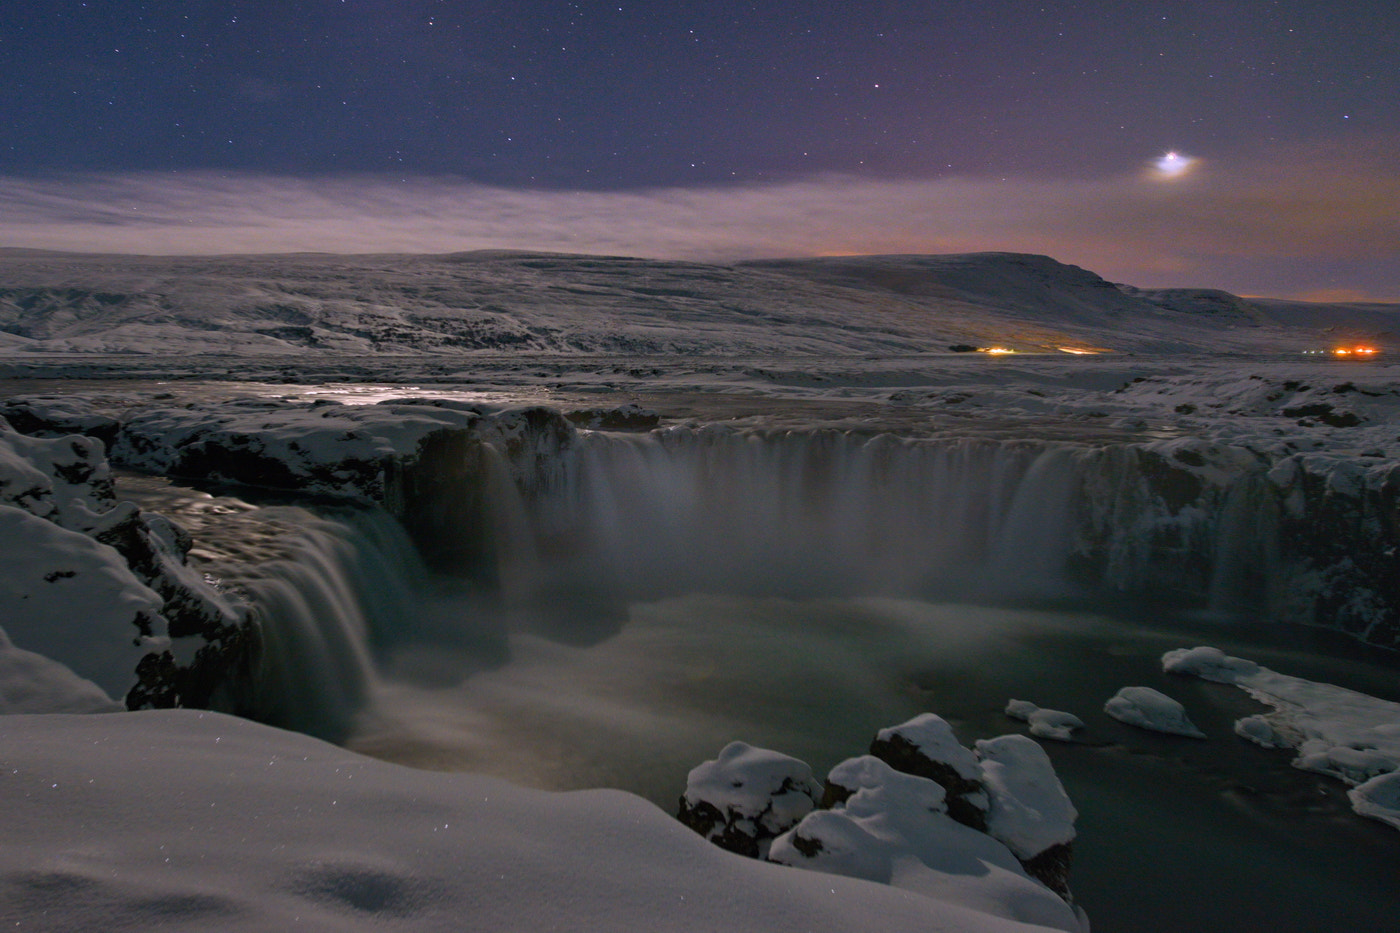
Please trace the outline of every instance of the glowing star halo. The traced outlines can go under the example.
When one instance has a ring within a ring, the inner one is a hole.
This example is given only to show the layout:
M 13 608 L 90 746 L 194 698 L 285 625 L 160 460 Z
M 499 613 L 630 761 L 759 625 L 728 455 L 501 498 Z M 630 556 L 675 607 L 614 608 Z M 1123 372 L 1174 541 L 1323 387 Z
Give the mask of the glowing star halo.
M 1196 163 L 1196 159 L 1172 149 L 1152 162 L 1157 177 L 1165 179 L 1179 178 L 1188 172 Z

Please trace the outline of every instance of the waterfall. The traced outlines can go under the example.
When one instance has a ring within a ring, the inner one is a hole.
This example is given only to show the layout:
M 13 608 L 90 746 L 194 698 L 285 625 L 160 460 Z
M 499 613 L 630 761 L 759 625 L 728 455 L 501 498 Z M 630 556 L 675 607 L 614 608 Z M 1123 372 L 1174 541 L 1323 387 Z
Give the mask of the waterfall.
M 1072 539 L 1077 447 L 972 439 L 937 441 L 823 430 L 808 432 L 746 432 L 711 427 L 671 429 L 644 435 L 583 433 L 563 455 L 567 460 L 555 481 L 500 504 L 493 525 L 529 529 L 496 537 L 523 547 L 503 558 L 505 565 L 527 565 L 531 572 L 512 574 L 553 590 L 582 589 L 640 599 L 694 591 L 796 596 L 890 594 L 1041 593 L 1057 584 Z
M 1384 584 L 1395 561 L 1388 550 L 1373 558 L 1354 542 L 1385 528 L 1351 503 L 1363 502 L 1338 480 L 1325 485 L 1301 468 L 1270 473 L 1268 459 L 1246 448 L 1192 441 L 1094 447 L 1055 442 L 915 438 L 858 432 L 745 430 L 713 425 L 639 433 L 569 432 L 554 447 L 533 449 L 516 437 L 458 445 L 466 459 L 434 467 L 404 524 L 450 559 L 438 570 L 459 575 L 472 600 L 419 599 L 432 584 L 402 526 L 375 509 L 354 519 L 305 519 L 284 558 L 261 563 L 239 580 L 262 626 L 264 649 L 257 685 L 259 718 L 328 737 L 342 735 L 397 651 L 426 669 L 440 658 L 447 673 L 500 663 L 510 630 L 524 627 L 564 643 L 591 644 L 618 631 L 635 603 L 693 594 L 796 598 L 870 596 L 994 601 L 1111 591 L 1153 594 L 1229 615 L 1330 625 L 1345 611 L 1368 641 L 1391 637 L 1394 616 Z M 1307 528 L 1319 508 L 1343 536 L 1334 541 Z
M 258 625 L 262 649 L 251 689 L 253 714 L 262 721 L 334 740 L 342 737 L 377 683 L 376 658 L 391 646 L 419 636 L 419 597 L 425 576 L 411 544 L 391 517 L 376 510 L 344 514 L 335 518 L 316 517 L 300 509 L 267 509 L 294 530 L 280 544 L 282 556 L 238 569 L 223 581 L 242 592 Z

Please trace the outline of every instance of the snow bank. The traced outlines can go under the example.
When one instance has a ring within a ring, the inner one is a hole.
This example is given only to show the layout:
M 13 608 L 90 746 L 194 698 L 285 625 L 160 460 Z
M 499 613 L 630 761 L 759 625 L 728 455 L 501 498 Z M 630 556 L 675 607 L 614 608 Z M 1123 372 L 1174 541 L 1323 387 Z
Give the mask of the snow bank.
M 146 655 L 164 650 L 169 645 L 162 599 L 139 581 L 116 550 L 11 506 L 0 506 L 0 615 L 4 632 L 14 645 L 65 665 L 79 676 L 94 683 L 114 699 L 122 699 L 137 681 L 137 665 Z
M 1105 704 L 1104 711 L 1116 719 L 1131 725 L 1154 731 L 1197 738 L 1205 738 L 1204 734 L 1190 721 L 1180 703 L 1152 688 L 1139 686 L 1123 688 Z
M 1272 711 L 1243 718 L 1234 725 L 1237 734 L 1264 747 L 1297 749 L 1294 767 L 1330 776 L 1357 786 L 1350 795 L 1355 811 L 1400 827 L 1400 731 L 1400 704 L 1339 687 L 1281 674 L 1208 646 L 1166 652 L 1161 660 L 1165 671 L 1236 685 L 1258 701 L 1271 707 Z
M 78 676 L 68 667 L 42 655 L 16 647 L 0 629 L 0 715 L 32 713 L 95 713 L 119 711 L 125 708 L 94 683 Z
M 732 855 L 709 844 L 642 799 L 615 790 L 554 794 L 525 790 L 489 778 L 411 770 L 362 757 L 315 740 L 222 715 L 178 710 L 92 716 L 15 716 L 0 718 L 6 773 L 0 784 L 0 812 L 5 812 L 6 844 L 0 851 L 0 912 L 25 928 L 55 930 L 167 927 L 224 933 L 295 928 L 316 931 L 603 930 L 734 931 L 959 931 L 963 933 L 1026 933 L 1041 928 L 892 887 L 832 875 L 797 871 Z

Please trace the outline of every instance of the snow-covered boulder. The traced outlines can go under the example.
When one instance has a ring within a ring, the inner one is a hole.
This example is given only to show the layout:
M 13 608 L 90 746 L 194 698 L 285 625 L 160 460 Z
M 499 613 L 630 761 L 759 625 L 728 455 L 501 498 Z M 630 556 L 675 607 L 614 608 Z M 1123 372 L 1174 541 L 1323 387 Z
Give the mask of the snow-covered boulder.
M 870 746 L 869 753 L 885 762 L 898 771 L 930 779 L 943 786 L 947 794 L 947 811 L 952 818 L 980 831 L 985 830 L 988 799 L 983 786 L 981 767 L 974 753 L 960 744 L 947 721 L 932 713 L 923 713 L 902 724 L 879 731 Z
M 1286 748 L 1291 747 L 1291 743 L 1281 736 L 1266 716 L 1262 715 L 1251 715 L 1235 721 L 1233 729 L 1237 736 L 1266 748 Z
M 1008 735 L 992 739 L 976 741 L 975 748 L 990 801 L 987 817 L 987 834 L 1008 846 L 1029 873 L 1065 898 L 1070 897 L 1068 882 L 1077 813 L 1058 778 L 1047 754 L 1036 742 L 1024 736 Z
M 815 807 L 818 789 L 809 766 L 803 762 L 774 751 L 758 748 L 736 741 L 726 746 L 716 759 L 705 762 L 690 771 L 678 814 L 680 821 L 719 846 L 749 857 L 765 857 L 774 838 L 794 826 Z
M 768 860 L 785 865 L 892 885 L 942 901 L 1026 923 L 1070 931 L 1080 930 L 1080 920 L 1067 903 L 1028 876 L 1015 855 L 1002 842 L 951 819 L 946 813 L 943 787 L 930 779 L 901 773 L 874 756 L 864 756 L 839 763 L 828 776 L 827 785 L 843 788 L 847 796 L 832 808 L 811 812 L 796 827 L 773 841 Z
M 1175 700 L 1149 687 L 1135 686 L 1123 688 L 1105 704 L 1104 711 L 1114 718 L 1130 725 L 1153 731 L 1196 738 L 1206 738 L 1204 734 L 1189 720 L 1182 705 Z
M 1012 699 L 1008 702 L 1005 712 L 1007 716 L 1028 723 L 1030 734 L 1039 738 L 1068 742 L 1073 741 L 1073 732 L 1084 727 L 1083 721 L 1071 713 L 1055 710 L 1043 709 L 1028 701 Z

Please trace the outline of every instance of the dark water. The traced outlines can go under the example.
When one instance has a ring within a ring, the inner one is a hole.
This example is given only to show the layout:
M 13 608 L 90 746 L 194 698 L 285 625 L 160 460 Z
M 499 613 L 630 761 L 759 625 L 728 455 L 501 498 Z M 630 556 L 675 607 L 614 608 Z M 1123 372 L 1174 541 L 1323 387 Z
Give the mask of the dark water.
M 1010 697 L 1079 714 L 1088 724 L 1081 744 L 1044 743 L 1081 814 L 1073 888 L 1099 931 L 1391 929 L 1400 907 L 1400 833 L 1351 813 L 1342 784 L 1289 767 L 1289 753 L 1265 751 L 1233 736 L 1233 720 L 1263 709 L 1236 688 L 1163 675 L 1159 658 L 1164 651 L 1209 642 L 1283 671 L 1394 695 L 1395 669 L 1365 657 L 1317 656 L 1313 650 L 1226 629 L 1196 630 L 1162 620 L 1142 626 L 1092 613 L 931 604 L 902 600 L 793 600 L 690 596 L 635 606 L 621 632 L 592 646 L 568 646 L 521 634 L 511 663 L 452 685 L 428 688 L 389 677 L 379 705 L 351 746 L 373 754 L 431 767 L 484 770 L 535 786 L 562 789 L 604 785 L 630 789 L 672 812 L 687 770 L 734 738 L 792 753 L 823 773 L 840 759 L 864 752 L 874 731 L 928 709 L 949 719 L 965 743 L 1021 729 L 1001 712 Z M 1208 740 L 1163 736 L 1122 725 L 1101 713 L 1104 701 L 1125 685 L 1150 685 L 1181 700 Z

